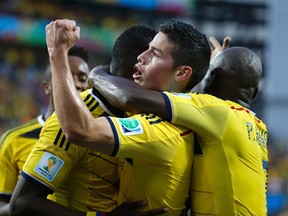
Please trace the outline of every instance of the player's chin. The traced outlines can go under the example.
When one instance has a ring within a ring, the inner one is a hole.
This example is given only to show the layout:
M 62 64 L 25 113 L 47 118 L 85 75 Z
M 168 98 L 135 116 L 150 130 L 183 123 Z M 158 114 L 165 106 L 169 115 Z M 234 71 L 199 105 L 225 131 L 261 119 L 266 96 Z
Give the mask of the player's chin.
M 134 82 L 142 86 L 143 86 L 143 82 L 140 82 L 142 81 L 138 78 L 134 78 Z

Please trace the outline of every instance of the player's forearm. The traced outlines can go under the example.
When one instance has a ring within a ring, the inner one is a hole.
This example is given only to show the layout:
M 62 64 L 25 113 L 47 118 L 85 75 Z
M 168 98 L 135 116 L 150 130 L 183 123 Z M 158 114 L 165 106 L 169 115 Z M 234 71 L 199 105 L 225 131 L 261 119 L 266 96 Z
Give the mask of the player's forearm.
M 73 78 L 69 67 L 67 53 L 60 50 L 55 53 L 50 55 L 50 60 L 52 75 L 52 83 L 54 104 L 58 119 L 62 129 L 67 139 L 75 144 L 108 154 L 112 153 L 114 148 L 114 143 L 113 134 L 109 125 L 105 119 L 99 120 L 94 118 L 80 96 L 74 84 Z
M 76 25 L 76 21 L 64 19 L 53 21 L 46 26 L 46 41 L 49 57 L 52 75 L 53 100 L 54 102 L 56 112 L 58 116 L 59 122 L 68 140 L 71 135 L 76 136 L 87 130 L 87 124 L 93 117 L 85 105 L 76 89 L 73 78 L 72 76 L 68 59 L 68 51 L 72 46 L 80 37 L 80 27 Z
M 90 119 L 93 118 L 90 112 L 84 103 L 76 89 L 73 78 L 71 74 L 66 51 L 60 50 L 50 54 L 50 61 L 52 74 L 52 78 L 53 96 L 55 108 L 61 127 L 68 138 L 70 133 L 76 133 L 80 134 L 87 129 L 86 126 Z
M 147 89 L 132 81 L 124 78 L 114 76 L 109 74 L 102 70 L 97 67 L 90 72 L 89 76 L 89 80 L 98 91 L 114 106 L 134 114 L 137 113 L 152 113 L 156 114 L 161 117 L 167 118 L 168 114 L 166 110 L 165 102 L 163 98 L 159 92 L 154 91 Z

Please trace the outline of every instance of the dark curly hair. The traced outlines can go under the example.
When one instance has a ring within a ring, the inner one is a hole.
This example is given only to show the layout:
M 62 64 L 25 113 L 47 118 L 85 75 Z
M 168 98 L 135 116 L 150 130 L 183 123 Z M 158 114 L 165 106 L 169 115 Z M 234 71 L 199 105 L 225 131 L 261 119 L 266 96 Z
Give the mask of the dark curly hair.
M 89 56 L 87 50 L 83 47 L 78 45 L 74 45 L 74 46 L 70 48 L 68 52 L 68 56 L 76 56 L 82 58 L 88 65 Z

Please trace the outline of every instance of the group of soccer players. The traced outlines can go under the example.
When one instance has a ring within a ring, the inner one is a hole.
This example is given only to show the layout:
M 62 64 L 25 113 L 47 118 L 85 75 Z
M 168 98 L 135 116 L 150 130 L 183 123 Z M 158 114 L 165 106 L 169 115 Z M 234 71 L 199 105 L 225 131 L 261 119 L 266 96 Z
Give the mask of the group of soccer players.
M 251 103 L 257 92 L 262 73 L 262 66 L 259 57 L 249 49 L 241 47 L 228 48 L 229 42 L 225 41 L 222 46 L 212 38 L 209 42 L 205 36 L 190 25 L 179 21 L 172 21 L 162 24 L 158 33 L 151 29 L 143 26 L 136 26 L 125 30 L 116 41 L 113 49 L 110 69 L 96 66 L 89 75 L 94 87 L 79 94 L 76 83 L 80 82 L 84 86 L 89 70 L 87 62 L 80 59 L 69 60 L 69 52 L 80 37 L 80 27 L 72 20 L 56 20 L 46 26 L 46 39 L 52 75 L 51 90 L 56 112 L 47 119 L 38 139 L 41 126 L 34 127 L 34 131 L 18 132 L 15 136 L 19 141 L 12 137 L 7 140 L 12 131 L 3 136 L 0 151 L 0 215 L 45 215 L 180 215 L 187 211 L 192 215 L 266 215 L 267 151 L 267 133 L 265 124 L 249 109 Z M 13 156 L 21 166 L 13 173 L 14 183 L 9 186 L 9 180 L 12 176 L 5 167 Z M 22 143 L 33 135 L 34 139 L 34 146 L 25 152 L 27 158 L 20 160 Z M 188 93 L 201 81 L 202 93 Z M 77 67 L 81 76 L 73 72 L 72 64 L 80 63 Z M 212 45 L 213 57 L 210 62 Z M 15 154 L 13 146 L 17 149 Z M 17 183 L 20 171 L 21 175 Z

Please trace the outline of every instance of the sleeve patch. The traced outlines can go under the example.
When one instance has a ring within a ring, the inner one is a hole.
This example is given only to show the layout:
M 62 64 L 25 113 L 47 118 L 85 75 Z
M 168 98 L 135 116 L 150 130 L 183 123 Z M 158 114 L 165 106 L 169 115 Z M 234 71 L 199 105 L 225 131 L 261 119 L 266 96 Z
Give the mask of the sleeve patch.
M 35 172 L 41 176 L 46 179 L 50 182 L 54 179 L 64 163 L 64 161 L 58 157 L 48 152 L 45 152 L 41 159 L 34 169 L 34 173 Z
M 130 135 L 134 135 L 143 134 L 143 130 L 142 125 L 139 120 L 138 120 L 134 118 L 118 118 L 116 119 L 120 127 L 122 134 L 127 136 Z

